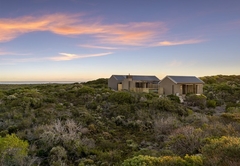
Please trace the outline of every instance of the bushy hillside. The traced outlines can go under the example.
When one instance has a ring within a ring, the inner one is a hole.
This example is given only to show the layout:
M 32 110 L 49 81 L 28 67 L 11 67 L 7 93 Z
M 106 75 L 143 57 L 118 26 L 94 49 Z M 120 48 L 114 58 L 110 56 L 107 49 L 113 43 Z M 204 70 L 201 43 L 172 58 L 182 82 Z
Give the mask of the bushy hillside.
M 205 97 L 189 95 L 187 103 L 181 104 L 172 96 L 160 98 L 157 94 L 126 92 L 117 92 L 107 89 L 107 79 L 100 79 L 86 83 L 30 85 L 0 85 L 0 165 L 57 165 L 77 166 L 86 165 L 107 165 L 156 165 L 227 165 L 232 163 L 236 164 L 240 163 L 238 154 L 240 154 L 239 141 L 240 124 L 239 117 L 239 108 L 236 103 L 235 95 L 240 95 L 238 90 L 233 92 L 217 88 L 220 83 L 205 84 Z M 234 98 L 231 102 L 234 106 L 228 107 L 227 112 L 220 115 L 210 114 L 215 108 L 208 105 L 211 100 L 222 106 L 230 101 L 227 97 L 230 93 Z M 198 107 L 198 111 L 191 109 L 194 102 L 194 107 Z M 226 81 L 221 83 L 230 86 Z M 220 94 L 226 97 L 219 98 Z M 234 86 L 230 87 L 235 89 L 238 85 Z M 226 160 L 221 160 L 224 155 Z
M 226 109 L 228 109 L 230 107 L 239 107 L 240 105 L 239 103 L 238 105 L 240 98 L 240 76 L 232 75 L 227 76 L 225 75 L 219 75 L 215 76 L 208 76 L 200 78 L 207 84 L 204 87 L 204 92 L 207 97 L 209 100 L 213 100 L 215 101 L 217 105 L 226 105 Z

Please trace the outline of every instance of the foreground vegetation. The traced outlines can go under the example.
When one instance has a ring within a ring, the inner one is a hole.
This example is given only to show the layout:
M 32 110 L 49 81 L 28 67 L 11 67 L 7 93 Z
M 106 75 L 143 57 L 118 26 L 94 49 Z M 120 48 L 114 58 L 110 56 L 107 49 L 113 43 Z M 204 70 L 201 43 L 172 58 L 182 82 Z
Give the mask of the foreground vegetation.
M 240 76 L 220 76 L 202 77 L 205 82 L 204 95 L 198 96 L 189 94 L 186 98 L 186 103 L 180 104 L 177 96 L 171 96 L 160 98 L 155 94 L 127 92 L 115 92 L 107 89 L 107 79 L 100 79 L 86 83 L 62 84 L 24 85 L 0 85 L 0 165 L 17 165 L 21 166 L 30 165 L 49 165 L 56 166 L 60 165 L 75 166 L 90 165 L 88 166 L 100 165 L 104 166 L 111 165 L 134 166 L 154 165 L 159 166 L 176 165 L 191 166 L 240 165 L 240 106 L 239 102 L 240 96 Z M 219 108 L 225 112 L 218 113 Z

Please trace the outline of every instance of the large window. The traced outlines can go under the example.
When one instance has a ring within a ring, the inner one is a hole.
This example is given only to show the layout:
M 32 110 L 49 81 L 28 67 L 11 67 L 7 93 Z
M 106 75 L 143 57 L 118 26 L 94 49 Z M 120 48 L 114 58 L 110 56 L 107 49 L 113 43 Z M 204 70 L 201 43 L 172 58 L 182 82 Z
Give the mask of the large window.
M 198 92 L 198 85 L 192 84 L 188 85 L 184 84 L 182 86 L 182 94 L 186 94 L 191 93 L 197 94 Z
M 143 88 L 143 83 L 139 82 L 136 82 L 135 87 L 138 88 Z

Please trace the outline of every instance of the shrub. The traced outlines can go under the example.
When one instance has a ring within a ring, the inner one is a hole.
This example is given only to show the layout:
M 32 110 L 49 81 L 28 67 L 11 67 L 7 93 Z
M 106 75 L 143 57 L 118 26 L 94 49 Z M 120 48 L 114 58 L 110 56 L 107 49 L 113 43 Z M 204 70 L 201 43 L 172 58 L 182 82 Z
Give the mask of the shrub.
M 196 112 L 193 113 L 186 117 L 183 117 L 182 120 L 184 120 L 185 123 L 191 124 L 191 126 L 200 127 L 201 127 L 207 123 L 209 122 L 208 116 L 204 114 Z
M 180 100 L 178 96 L 174 95 L 168 95 L 167 97 L 171 100 L 176 102 L 179 103 L 180 103 Z
M 81 87 L 78 91 L 77 90 L 78 95 L 89 94 L 93 94 L 95 92 L 94 88 L 93 88 L 86 86 Z
M 110 101 L 115 102 L 119 104 L 125 104 L 123 103 L 129 104 L 133 103 L 135 99 L 134 98 L 131 94 L 132 93 L 122 91 L 120 92 L 115 92 L 110 95 L 109 98 Z
M 139 155 L 130 159 L 125 160 L 122 164 L 122 166 L 203 166 L 203 162 L 201 156 L 189 156 L 187 155 L 183 158 L 182 158 L 178 156 L 171 156 L 155 157 Z
M 170 100 L 171 99 L 165 98 L 157 98 L 159 99 L 154 99 L 152 102 L 152 108 L 162 111 L 166 111 L 168 112 L 175 113 L 181 116 L 184 115 L 184 116 L 188 114 L 187 110 L 181 105 Z
M 221 114 L 221 117 L 225 118 L 223 119 L 229 121 L 230 122 L 237 121 L 235 122 L 240 122 L 240 113 L 238 112 L 234 113 L 225 113 Z
M 159 96 L 155 93 L 143 93 L 145 97 L 149 100 L 153 100 L 151 99 L 156 98 Z
M 207 100 L 206 104 L 208 108 L 215 108 L 216 106 L 216 101 L 214 100 Z
M 204 137 L 204 134 L 202 130 L 198 128 L 198 129 L 193 128 L 195 127 L 190 126 L 186 126 L 175 130 L 172 133 L 169 137 L 167 144 L 172 151 L 177 154 L 183 156 L 187 154 L 195 154 L 199 153 L 200 148 L 202 145 L 202 141 Z
M 227 124 L 227 125 L 223 123 L 221 123 L 217 121 L 216 122 L 212 122 L 209 124 L 205 124 L 204 126 L 204 130 L 205 134 L 209 136 L 210 137 L 214 138 L 218 138 L 226 135 L 230 136 L 234 136 L 238 135 L 238 133 L 235 128 L 234 123 Z M 210 121 L 212 121 L 211 118 Z
M 20 139 L 14 134 L 10 135 L 5 136 L 7 137 L 0 137 L 0 165 L 23 165 L 24 160 L 27 156 L 28 152 L 28 146 L 29 146 L 27 142 Z
M 67 154 L 66 150 L 63 147 L 59 146 L 55 146 L 57 147 L 53 147 L 50 152 L 50 155 L 48 159 L 50 164 L 54 166 L 62 165 L 63 166 L 65 165 L 65 161 L 67 158 Z
M 223 137 L 216 139 L 211 139 L 208 144 L 203 147 L 201 151 L 202 151 L 204 163 L 204 165 L 209 166 L 216 166 L 214 165 L 223 166 L 229 165 L 233 166 L 237 166 L 240 165 L 240 138 L 236 137 L 229 137 L 223 136 Z
M 5 95 L 4 94 L 0 89 L 0 99 L 4 98 Z
M 84 142 L 83 140 L 85 139 L 82 132 L 83 126 L 77 123 L 73 120 L 69 120 L 69 119 L 64 122 L 59 120 L 56 120 L 53 124 L 49 125 L 42 126 L 42 127 L 44 131 L 40 136 L 40 140 L 45 143 L 46 147 L 50 147 L 59 145 L 60 144 L 65 146 L 63 147 L 71 146 L 76 146 L 74 145 L 70 145 L 72 144 L 80 142 L 82 144 L 78 146 L 85 146 L 88 148 L 92 148 L 92 144 L 91 146 L 92 143 L 94 147 L 95 142 Z
M 189 104 L 193 106 L 197 106 L 201 108 L 205 108 L 206 104 L 206 96 L 202 95 L 198 95 L 192 94 L 187 96 L 186 95 L 186 100 L 188 103 Z
M 225 111 L 228 113 L 239 113 L 240 111 L 240 107 L 227 107 L 229 108 Z
M 154 130 L 156 135 L 163 134 L 169 134 L 180 125 L 180 121 L 174 116 L 170 116 L 166 117 L 158 117 L 154 119 Z

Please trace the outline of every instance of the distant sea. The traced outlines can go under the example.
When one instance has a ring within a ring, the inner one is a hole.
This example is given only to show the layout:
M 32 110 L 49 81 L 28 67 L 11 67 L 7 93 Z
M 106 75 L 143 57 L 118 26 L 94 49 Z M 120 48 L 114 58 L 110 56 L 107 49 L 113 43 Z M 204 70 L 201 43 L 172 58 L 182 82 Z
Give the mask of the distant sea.
M 78 81 L 0 81 L 0 84 L 71 84 L 76 82 Z

